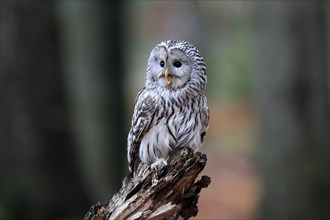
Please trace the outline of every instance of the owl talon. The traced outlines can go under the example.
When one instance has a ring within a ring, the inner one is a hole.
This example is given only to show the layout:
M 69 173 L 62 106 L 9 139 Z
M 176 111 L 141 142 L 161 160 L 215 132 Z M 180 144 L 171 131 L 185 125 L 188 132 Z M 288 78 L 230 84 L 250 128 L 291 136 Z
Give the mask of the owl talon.
M 167 165 L 167 161 L 164 159 L 162 158 L 155 161 L 155 162 L 151 164 L 151 169 L 154 174 L 158 174 L 159 173 L 161 175 L 166 167 Z
M 183 149 L 180 153 L 181 158 L 186 158 L 190 155 L 192 155 L 196 153 L 198 151 L 197 148 L 193 147 L 191 148 L 187 148 Z
M 188 149 L 184 149 L 180 152 L 180 156 L 184 158 L 186 158 L 189 154 L 189 153 Z

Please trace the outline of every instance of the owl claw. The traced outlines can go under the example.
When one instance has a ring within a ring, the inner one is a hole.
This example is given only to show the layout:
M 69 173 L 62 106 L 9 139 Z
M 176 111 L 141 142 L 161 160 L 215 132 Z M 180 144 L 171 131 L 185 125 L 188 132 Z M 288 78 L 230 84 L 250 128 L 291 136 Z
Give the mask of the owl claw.
M 189 155 L 188 149 L 184 149 L 180 152 L 180 156 L 185 158 L 186 157 Z
M 182 158 L 186 158 L 190 155 L 195 154 L 198 150 L 197 148 L 193 147 L 189 148 L 187 148 L 183 149 L 180 153 L 180 155 Z
M 167 165 L 167 161 L 163 158 L 159 158 L 161 159 L 157 159 L 154 163 L 151 164 L 151 170 L 155 173 L 157 174 L 158 172 L 163 170 Z

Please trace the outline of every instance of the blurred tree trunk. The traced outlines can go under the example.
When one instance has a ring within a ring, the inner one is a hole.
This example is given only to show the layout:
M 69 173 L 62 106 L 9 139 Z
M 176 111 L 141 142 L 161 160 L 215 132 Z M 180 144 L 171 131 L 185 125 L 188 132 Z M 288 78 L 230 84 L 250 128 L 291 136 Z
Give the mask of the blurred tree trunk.
M 260 166 L 264 182 L 264 197 L 262 202 L 261 219 L 323 219 L 330 218 L 330 196 L 329 159 L 330 155 L 329 148 L 329 65 L 329 9 L 329 2 L 321 1 L 275 2 L 258 3 L 257 10 L 258 14 L 260 53 L 259 61 L 261 65 L 260 72 L 260 87 L 261 127 L 263 138 L 259 152 Z
M 91 204 L 98 200 L 104 200 L 120 188 L 124 173 L 124 165 L 126 149 L 126 138 L 123 101 L 123 82 L 124 76 L 123 53 L 125 48 L 124 21 L 125 13 L 122 1 L 107 2 L 103 1 L 57 1 L 57 8 L 58 18 L 62 25 L 61 33 L 66 89 L 70 103 L 77 144 L 76 152 L 79 158 L 79 167 L 84 178 L 85 188 L 92 199 Z
M 0 60 L 1 76 L 0 83 L 1 94 L 0 115 L 0 161 L 1 165 L 0 182 L 0 219 L 51 219 L 68 218 L 81 219 L 92 203 L 109 197 L 121 184 L 126 147 L 126 132 L 124 133 L 122 86 L 124 74 L 122 61 L 123 51 L 122 45 L 123 39 L 123 18 L 122 3 L 112 3 L 85 1 L 27 1 L 1 1 L 0 24 Z M 63 73 L 61 63 L 64 61 L 65 73 Z M 64 51 L 64 59 L 60 59 L 62 54 L 60 48 Z
M 17 219 L 53 219 L 65 216 L 74 217 L 83 216 L 84 212 L 83 207 L 88 207 L 86 196 L 83 190 L 73 149 L 68 113 L 68 107 L 62 85 L 62 72 L 60 68 L 59 53 L 59 44 L 57 36 L 57 25 L 54 12 L 54 5 L 48 1 L 1 1 L 0 23 L 0 64 L 1 72 L 0 87 L 1 91 L 0 118 L 1 161 L 0 194 L 0 219 L 10 220 Z

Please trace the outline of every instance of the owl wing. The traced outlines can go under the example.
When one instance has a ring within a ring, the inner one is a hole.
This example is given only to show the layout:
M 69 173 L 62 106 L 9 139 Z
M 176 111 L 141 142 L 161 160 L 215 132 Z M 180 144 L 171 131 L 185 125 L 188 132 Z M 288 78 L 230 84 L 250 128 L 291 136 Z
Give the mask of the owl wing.
M 139 92 L 136 98 L 135 103 L 134 111 L 132 119 L 131 128 L 128 137 L 128 156 L 129 170 L 134 174 L 140 161 L 139 156 L 139 150 L 141 141 L 143 137 L 150 129 L 157 107 L 154 98 L 150 94 L 148 90 L 143 87 Z
M 209 116 L 210 118 L 209 110 L 206 97 L 205 96 L 203 97 L 204 101 L 204 105 L 202 109 L 202 128 L 201 141 L 203 144 L 205 136 L 209 126 Z

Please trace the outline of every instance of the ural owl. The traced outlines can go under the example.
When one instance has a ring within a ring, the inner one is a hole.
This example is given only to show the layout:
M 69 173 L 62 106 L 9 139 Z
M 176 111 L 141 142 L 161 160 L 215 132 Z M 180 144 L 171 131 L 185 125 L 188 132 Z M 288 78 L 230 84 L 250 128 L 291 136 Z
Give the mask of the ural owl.
M 128 160 L 131 177 L 135 176 L 137 167 L 140 162 L 145 164 L 164 163 L 172 156 L 177 149 L 184 148 L 188 148 L 199 149 L 203 142 L 208 127 L 209 117 L 209 113 L 205 91 L 207 80 L 205 64 L 203 58 L 197 49 L 189 43 L 182 41 L 169 40 L 160 43 L 152 50 L 147 65 L 145 86 L 139 92 L 136 98 L 130 131 L 128 137 Z

